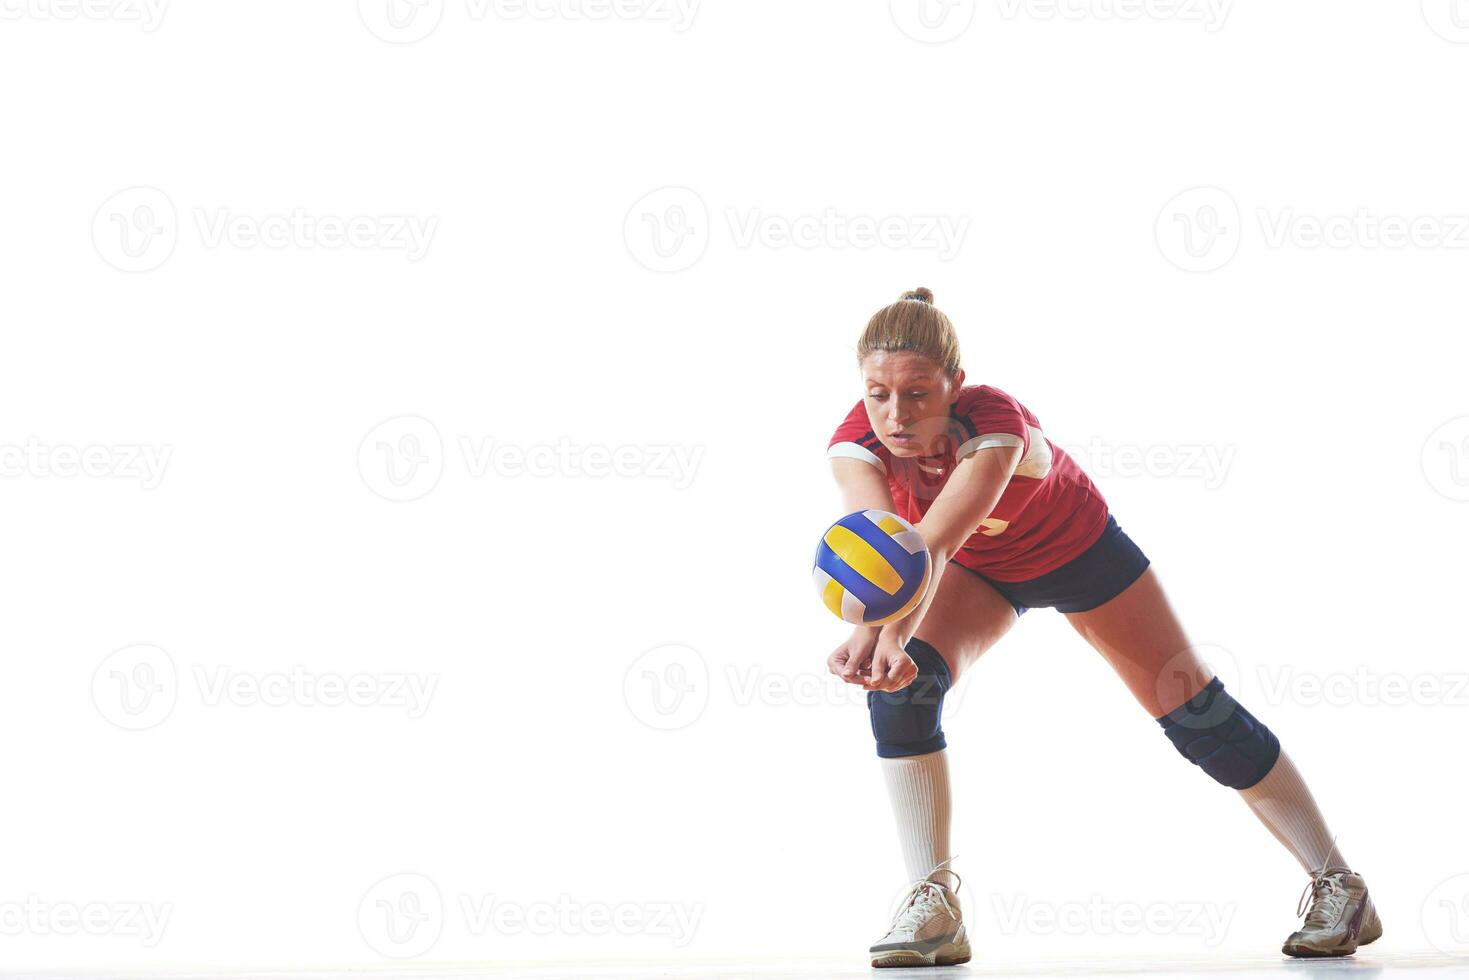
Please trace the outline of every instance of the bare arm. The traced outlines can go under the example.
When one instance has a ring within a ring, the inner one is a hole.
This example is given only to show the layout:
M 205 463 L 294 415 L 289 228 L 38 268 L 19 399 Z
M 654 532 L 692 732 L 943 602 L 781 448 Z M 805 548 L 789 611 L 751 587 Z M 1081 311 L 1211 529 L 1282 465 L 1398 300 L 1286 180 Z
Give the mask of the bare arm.
M 885 475 L 878 467 L 864 460 L 840 457 L 830 459 L 832 472 L 843 498 L 845 514 L 874 508 L 894 513 L 896 509 Z M 855 627 L 853 635 L 828 660 L 829 670 L 851 683 L 865 683 L 863 672 L 870 661 L 883 627 L 859 626 Z
M 835 457 L 830 460 L 831 470 L 844 500 L 845 514 L 868 509 L 879 509 L 891 512 L 896 512 L 886 477 L 880 469 L 867 461 L 846 457 Z
M 877 675 L 881 667 L 892 668 L 881 672 L 886 676 L 875 676 L 870 689 L 899 691 L 912 681 L 909 658 L 892 656 L 895 651 L 903 651 L 917 630 L 931 604 L 948 561 L 993 510 L 1004 491 L 1022 455 L 1022 448 L 1014 446 L 997 446 L 980 450 L 960 461 L 924 517 L 915 525 L 929 549 L 933 565 L 924 597 L 909 615 L 888 625 L 881 636 L 873 674 Z

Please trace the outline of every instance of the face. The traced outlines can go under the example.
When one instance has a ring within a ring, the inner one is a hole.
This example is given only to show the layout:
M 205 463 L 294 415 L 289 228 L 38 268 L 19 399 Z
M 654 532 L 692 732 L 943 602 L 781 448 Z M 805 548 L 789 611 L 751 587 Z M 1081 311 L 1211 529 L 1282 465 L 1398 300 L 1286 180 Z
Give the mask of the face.
M 873 431 L 894 456 L 907 457 L 936 454 L 942 447 L 942 438 L 947 432 L 951 406 L 957 398 L 964 379 L 962 369 L 951 380 L 939 364 L 926 356 L 908 351 L 879 351 L 867 355 L 861 363 L 865 404 Z

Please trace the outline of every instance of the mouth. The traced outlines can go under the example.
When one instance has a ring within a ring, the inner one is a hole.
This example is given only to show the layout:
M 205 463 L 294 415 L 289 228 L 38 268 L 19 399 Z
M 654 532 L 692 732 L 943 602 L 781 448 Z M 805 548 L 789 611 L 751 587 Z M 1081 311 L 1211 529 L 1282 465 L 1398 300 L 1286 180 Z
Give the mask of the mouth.
M 888 436 L 895 441 L 900 442 L 910 442 L 916 437 L 911 433 L 893 433 Z

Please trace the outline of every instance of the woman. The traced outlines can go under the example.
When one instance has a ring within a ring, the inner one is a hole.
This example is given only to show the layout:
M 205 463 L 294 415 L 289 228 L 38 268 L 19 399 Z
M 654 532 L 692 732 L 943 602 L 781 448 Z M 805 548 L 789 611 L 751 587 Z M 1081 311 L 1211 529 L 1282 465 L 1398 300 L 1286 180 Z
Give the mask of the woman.
M 997 387 L 965 385 L 954 327 L 922 287 L 875 313 L 862 334 L 857 353 L 866 391 L 829 442 L 828 455 L 848 512 L 874 509 L 898 513 L 916 525 L 934 560 L 924 597 L 909 616 L 882 627 L 861 627 L 828 658 L 831 671 L 864 689 L 911 887 L 886 935 L 871 947 L 872 966 L 943 965 L 968 961 L 970 950 L 956 894 L 959 880 L 948 852 L 950 792 L 941 710 L 944 693 L 1030 607 L 1055 607 L 1106 660 L 1182 755 L 1219 782 L 1234 789 L 1308 873 L 1304 923 L 1281 947 L 1291 956 L 1345 956 L 1380 937 L 1382 928 L 1362 878 L 1349 869 L 1298 771 L 1268 728 L 1234 700 L 1191 648 L 1147 558 L 1119 527 L 1100 493 L 1073 460 L 1046 437 L 1035 414 Z

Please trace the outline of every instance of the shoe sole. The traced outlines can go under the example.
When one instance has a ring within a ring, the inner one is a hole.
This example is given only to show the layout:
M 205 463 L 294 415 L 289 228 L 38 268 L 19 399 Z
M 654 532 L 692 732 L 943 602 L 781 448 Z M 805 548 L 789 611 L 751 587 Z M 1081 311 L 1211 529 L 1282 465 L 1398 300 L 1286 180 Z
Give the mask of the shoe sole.
M 971 960 L 971 947 L 967 942 L 960 944 L 948 944 L 937 949 L 931 954 L 925 954 L 915 950 L 887 950 L 872 956 L 871 963 L 872 968 L 890 968 L 958 965 Z
M 1352 955 L 1360 944 L 1356 944 L 1325 949 L 1319 949 L 1298 944 L 1284 944 L 1282 948 L 1282 953 L 1297 958 L 1337 958 Z

